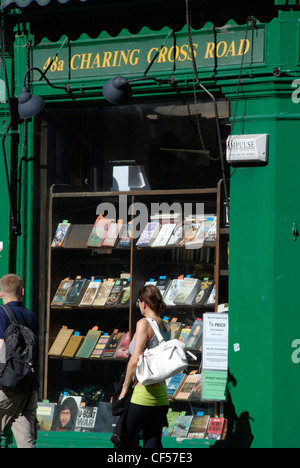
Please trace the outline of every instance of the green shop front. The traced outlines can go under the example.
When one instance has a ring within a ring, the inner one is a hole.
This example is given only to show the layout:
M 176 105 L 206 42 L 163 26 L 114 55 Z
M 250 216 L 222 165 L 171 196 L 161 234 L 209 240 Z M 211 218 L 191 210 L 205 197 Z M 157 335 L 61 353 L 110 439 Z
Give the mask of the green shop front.
M 102 404 L 108 402 L 112 383 L 125 367 L 124 361 L 96 361 L 48 357 L 48 352 L 63 325 L 84 335 L 95 325 L 111 334 L 116 329 L 133 333 L 138 314 L 136 295 L 140 284 L 163 275 L 175 277 L 195 274 L 195 267 L 209 275 L 211 271 L 217 286 L 215 307 L 169 309 L 170 317 L 191 325 L 197 317 L 216 312 L 220 304 L 229 303 L 228 321 L 229 325 L 227 384 L 226 396 L 199 402 L 197 410 L 227 418 L 227 438 L 222 447 L 299 447 L 298 417 L 299 353 L 300 340 L 298 311 L 299 207 L 298 181 L 299 59 L 299 5 L 287 0 L 237 5 L 230 1 L 152 2 L 87 2 L 25 1 L 13 2 L 7 1 L 1 3 L 1 80 L 0 84 L 2 156 L 0 175 L 1 184 L 0 273 L 15 272 L 24 278 L 26 290 L 25 304 L 38 314 L 40 322 L 40 399 L 56 403 L 62 391 L 78 391 L 103 392 Z M 138 249 L 133 244 L 127 249 L 85 249 L 86 237 L 102 207 L 114 207 L 119 215 L 122 206 L 131 220 L 138 213 L 131 210 L 163 203 L 195 206 L 198 202 L 204 205 L 204 211 L 218 213 L 217 243 L 214 247 L 178 251 L 173 249 Z M 50 305 L 61 280 L 78 276 L 117 278 L 122 274 L 131 276 L 131 299 L 128 308 L 58 308 Z M 32 118 L 20 119 L 16 101 L 24 86 L 45 101 L 45 107 Z M 64 433 L 65 446 L 111 446 L 108 433 Z M 132 90 L 129 99 L 115 106 L 103 96 L 104 85 L 115 77 L 123 77 Z M 70 248 L 50 248 L 58 223 L 69 221 L 78 230 Z M 189 448 L 213 446 L 215 441 L 163 437 L 163 447 Z M 117 182 L 113 177 L 123 165 L 142 168 L 141 187 L 123 178 Z M 263 136 L 262 161 L 256 159 L 248 147 Z M 190 412 L 193 406 L 190 402 L 175 402 L 174 410 Z M 57 434 L 51 432 L 54 446 L 58 444 Z

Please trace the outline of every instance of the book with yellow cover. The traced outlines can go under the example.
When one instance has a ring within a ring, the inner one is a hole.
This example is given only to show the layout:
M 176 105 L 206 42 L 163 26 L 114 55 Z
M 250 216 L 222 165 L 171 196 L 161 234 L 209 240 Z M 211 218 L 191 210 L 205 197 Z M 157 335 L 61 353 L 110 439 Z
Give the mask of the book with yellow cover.
M 76 332 L 70 339 L 67 345 L 61 355 L 66 358 L 73 358 L 77 352 L 82 343 L 84 339 L 84 337 L 79 335 L 79 333 L 77 336 Z
M 69 329 L 66 327 L 62 327 L 55 339 L 48 353 L 49 356 L 60 356 L 64 350 L 74 332 L 74 329 Z

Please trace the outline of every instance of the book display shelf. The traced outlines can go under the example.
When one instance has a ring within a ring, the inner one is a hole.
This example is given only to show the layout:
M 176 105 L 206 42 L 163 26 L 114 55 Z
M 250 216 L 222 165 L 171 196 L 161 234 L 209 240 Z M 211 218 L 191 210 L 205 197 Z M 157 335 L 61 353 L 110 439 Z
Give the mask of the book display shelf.
M 203 433 L 197 436 L 197 419 L 191 423 L 192 417 L 199 416 L 202 410 L 207 417 L 201 424 L 218 423 L 214 417 L 225 418 L 221 406 L 214 402 L 202 402 L 195 392 L 193 398 L 184 393 L 182 382 L 189 378 L 194 384 L 201 383 L 198 377 L 201 373 L 203 314 L 217 312 L 219 304 L 228 303 L 228 251 L 229 231 L 223 215 L 222 180 L 213 188 L 156 191 L 106 192 L 80 192 L 57 186 L 51 187 L 49 215 L 49 253 L 44 388 L 44 399 L 56 403 L 65 395 L 76 395 L 81 397 L 88 409 L 98 404 L 109 405 L 113 390 L 113 383 L 118 381 L 121 373 L 126 367 L 128 356 L 128 345 L 135 331 L 136 322 L 141 318 L 137 302 L 139 288 L 148 282 L 153 282 L 160 288 L 168 307 L 166 319 L 177 338 L 187 341 L 187 347 L 194 355 L 184 376 L 180 378 L 181 388 L 170 390 L 170 422 L 176 423 L 175 416 L 188 416 L 194 432 L 190 437 L 203 438 Z M 73 428 L 77 431 L 106 432 L 96 427 L 90 428 Z M 90 411 L 89 420 L 97 421 L 96 411 Z

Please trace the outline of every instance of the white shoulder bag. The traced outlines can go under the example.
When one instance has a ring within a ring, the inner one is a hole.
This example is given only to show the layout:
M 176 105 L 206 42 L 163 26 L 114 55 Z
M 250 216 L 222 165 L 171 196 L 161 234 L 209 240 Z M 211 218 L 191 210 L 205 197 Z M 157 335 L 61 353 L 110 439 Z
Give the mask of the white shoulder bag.
M 136 371 L 136 376 L 139 382 L 143 385 L 148 385 L 161 382 L 171 377 L 184 370 L 188 367 L 188 362 L 186 352 L 185 344 L 176 339 L 165 341 L 159 329 L 157 322 L 151 319 L 147 319 L 151 326 L 159 342 L 158 346 L 150 349 L 145 349 L 143 353 L 140 355 Z

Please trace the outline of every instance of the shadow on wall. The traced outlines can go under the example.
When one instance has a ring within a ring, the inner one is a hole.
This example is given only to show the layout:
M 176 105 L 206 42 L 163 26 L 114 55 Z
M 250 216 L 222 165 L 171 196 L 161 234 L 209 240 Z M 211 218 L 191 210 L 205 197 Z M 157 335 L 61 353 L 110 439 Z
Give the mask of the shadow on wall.
M 231 374 L 229 369 L 228 374 L 228 382 L 227 405 L 227 417 L 228 419 L 227 436 L 226 440 L 222 441 L 218 441 L 210 448 L 251 448 L 254 437 L 251 431 L 251 427 L 250 420 L 254 423 L 254 419 L 250 416 L 248 411 L 244 411 L 238 416 L 236 413 L 235 408 L 232 402 L 230 391 L 230 387 L 236 387 L 237 383 L 235 377 Z

